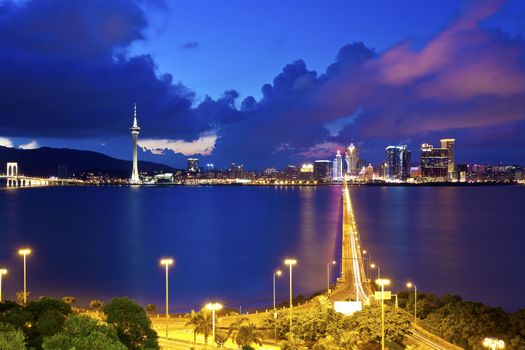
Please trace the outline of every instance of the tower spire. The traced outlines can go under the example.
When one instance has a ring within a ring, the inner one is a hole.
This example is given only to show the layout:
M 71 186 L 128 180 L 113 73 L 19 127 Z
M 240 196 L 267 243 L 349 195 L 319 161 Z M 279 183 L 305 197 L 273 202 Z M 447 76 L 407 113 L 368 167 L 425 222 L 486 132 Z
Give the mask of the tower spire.
M 136 103 L 134 103 L 134 120 L 133 127 L 137 128 L 135 127 L 139 126 L 137 124 L 137 116 Z

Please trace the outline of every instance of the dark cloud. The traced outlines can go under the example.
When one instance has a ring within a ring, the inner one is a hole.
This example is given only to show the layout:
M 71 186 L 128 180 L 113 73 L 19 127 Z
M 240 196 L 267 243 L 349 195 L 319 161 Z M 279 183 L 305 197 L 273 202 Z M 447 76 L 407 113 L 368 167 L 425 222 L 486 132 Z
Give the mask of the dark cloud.
M 384 146 L 390 143 L 409 143 L 415 150 L 422 141 L 436 142 L 442 136 L 456 137 L 469 157 L 476 151 L 488 157 L 490 147 L 508 147 L 515 156 L 524 146 L 510 142 L 509 138 L 519 138 L 525 122 L 525 43 L 522 38 L 511 39 L 501 32 L 481 28 L 480 23 L 499 9 L 501 2 L 488 0 L 474 3 L 464 14 L 421 46 L 407 40 L 379 53 L 359 41 L 341 48 L 332 65 L 319 75 L 300 59 L 285 66 L 272 82 L 262 86 L 260 101 L 249 95 L 239 102 L 239 92 L 230 89 L 217 99 L 209 97 L 197 102 L 194 93 L 168 75 L 160 75 L 151 56 L 131 56 L 125 51 L 131 43 L 144 38 L 143 33 L 148 24 L 142 8 L 144 1 L 107 0 L 103 2 L 72 0 L 35 0 L 22 5 L 4 1 L 0 6 L 0 136 L 83 138 L 125 135 L 131 121 L 132 103 L 137 102 L 140 123 L 149 138 L 194 141 L 204 133 L 216 133 L 218 138 L 213 152 L 207 159 L 223 166 L 235 160 L 253 167 L 283 165 L 312 157 L 331 157 L 336 149 L 352 140 L 361 144 L 366 158 L 378 159 L 383 156 Z M 326 127 L 327 123 L 339 125 L 336 135 Z M 491 142 L 480 147 L 479 137 L 489 138 Z M 196 41 L 181 45 L 197 46 Z M 491 130 L 496 131 L 493 138 L 488 137 Z
M 193 41 L 190 41 L 180 44 L 180 46 L 182 49 L 193 50 L 191 49 L 196 49 L 200 46 L 199 42 Z

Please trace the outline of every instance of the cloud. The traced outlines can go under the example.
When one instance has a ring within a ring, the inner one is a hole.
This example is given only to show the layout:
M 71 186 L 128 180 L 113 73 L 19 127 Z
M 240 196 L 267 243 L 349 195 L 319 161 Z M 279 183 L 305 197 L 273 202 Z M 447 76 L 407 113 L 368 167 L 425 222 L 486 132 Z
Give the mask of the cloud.
M 301 162 L 306 158 L 327 157 L 349 141 L 360 142 L 364 156 L 368 148 L 378 160 L 384 156 L 384 145 L 410 141 L 415 149 L 422 140 L 431 141 L 443 136 L 456 137 L 467 155 L 469 147 L 482 155 L 485 149 L 503 147 L 508 143 L 507 137 L 520 137 L 515 130 L 525 130 L 525 40 L 520 37 L 511 38 L 501 30 L 484 28 L 481 23 L 500 10 L 503 2 L 490 0 L 470 2 L 464 13 L 423 44 L 405 40 L 380 53 L 359 41 L 342 47 L 326 71 L 318 73 L 300 59 L 285 65 L 272 81 L 261 86 L 262 98 L 246 97 L 240 101 L 237 90 L 227 90 L 220 98 L 205 97 L 197 102 L 195 93 L 169 75 L 158 72 L 154 59 L 149 55 L 130 56 L 126 49 L 134 42 L 143 40 L 148 23 L 139 2 L 120 0 L 97 2 L 74 0 L 42 0 L 29 2 L 22 6 L 7 1 L 0 6 L 0 133 L 8 137 L 99 138 L 125 137 L 131 124 L 132 104 L 137 101 L 142 146 L 148 155 L 175 153 L 180 161 L 187 154 L 203 154 L 215 163 L 224 165 L 234 161 L 256 167 Z M 476 138 L 498 129 L 498 134 L 481 149 Z M 189 46 L 198 46 L 198 42 L 188 42 Z
M 14 147 L 12 142 L 9 138 L 1 137 L 0 138 L 0 146 L 7 147 L 11 148 Z
M 205 133 L 196 140 L 187 142 L 181 140 L 159 139 L 147 139 L 139 140 L 139 146 L 146 150 L 151 151 L 151 153 L 159 155 L 165 154 L 166 150 L 187 155 L 194 155 L 198 154 L 203 155 L 209 155 L 212 153 L 217 137 L 217 135 L 213 133 Z
M 27 150 L 39 148 L 39 146 L 36 140 L 34 140 L 30 142 L 25 144 L 19 145 L 19 147 L 17 147 L 21 149 L 25 149 Z
M 188 50 L 196 49 L 200 46 L 199 42 L 193 41 L 190 41 L 183 43 L 179 45 L 180 47 L 180 48 Z

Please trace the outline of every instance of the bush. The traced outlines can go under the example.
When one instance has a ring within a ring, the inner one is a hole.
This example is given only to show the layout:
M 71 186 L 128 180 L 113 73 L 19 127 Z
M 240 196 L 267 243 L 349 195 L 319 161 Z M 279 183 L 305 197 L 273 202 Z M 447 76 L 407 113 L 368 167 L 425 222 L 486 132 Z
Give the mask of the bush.
M 0 349 L 5 350 L 22 350 L 26 349 L 25 340 L 25 335 L 21 330 L 17 329 L 12 325 L 7 323 L 0 323 Z
M 115 298 L 108 304 L 104 306 L 103 310 L 107 318 L 107 322 L 115 327 L 120 341 L 130 349 L 159 350 L 156 333 L 151 328 L 151 322 L 144 309 L 132 300 L 125 298 Z
M 127 350 L 126 346 L 119 341 L 116 330 L 111 326 L 105 323 L 100 322 L 88 316 L 82 315 L 72 315 L 64 322 L 64 331 L 58 333 L 54 335 L 45 338 L 42 347 L 45 350 L 68 350 L 72 349 L 79 350 Z

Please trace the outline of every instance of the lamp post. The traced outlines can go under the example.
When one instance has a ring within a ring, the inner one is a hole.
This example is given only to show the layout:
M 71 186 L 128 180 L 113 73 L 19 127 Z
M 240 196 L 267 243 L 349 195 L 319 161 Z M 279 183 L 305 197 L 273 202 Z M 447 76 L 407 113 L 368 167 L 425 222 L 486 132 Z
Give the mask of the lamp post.
M 294 259 L 293 259 L 287 258 L 289 259 L 285 259 L 284 263 L 285 265 L 289 265 L 289 280 L 290 288 L 289 286 L 290 294 L 289 298 L 290 300 L 290 313 L 289 317 L 290 333 L 292 332 L 292 315 L 293 311 L 292 292 L 292 267 L 298 262 Z
M 336 261 L 334 260 L 330 261 L 332 262 L 327 263 L 327 294 L 331 293 L 330 292 L 330 269 L 331 265 L 336 265 Z
M 216 342 L 216 338 L 215 323 L 216 311 L 217 311 L 223 308 L 222 304 L 216 302 L 214 303 L 209 303 L 205 306 L 206 308 L 207 309 L 212 311 L 212 330 L 213 346 L 215 347 Z
M 381 331 L 382 329 L 381 338 L 381 349 L 384 350 L 385 344 L 385 321 L 384 300 L 384 286 L 388 286 L 391 282 L 390 280 L 386 279 L 378 279 L 374 282 L 381 287 Z
M 414 288 L 414 323 L 418 322 L 417 321 L 417 286 L 411 282 L 409 282 L 406 284 L 407 288 Z
M 7 269 L 3 268 L 1 269 L 0 270 L 0 302 L 2 302 L 2 276 L 8 273 Z
M 374 263 L 373 263 L 369 266 L 372 268 L 377 268 L 378 272 L 377 277 L 378 275 L 377 279 L 381 279 L 381 270 L 379 265 Z
M 168 326 L 169 320 L 168 322 L 169 314 L 169 299 L 168 278 L 168 272 L 169 266 L 173 264 L 174 262 L 172 258 L 164 258 L 160 260 L 160 264 L 164 266 L 165 266 L 165 284 L 166 312 L 166 318 L 165 323 L 166 321 L 166 328 L 165 333 L 167 338 L 168 336 Z
M 505 348 L 505 344 L 504 341 L 496 338 L 485 338 L 482 343 L 484 347 L 488 348 L 491 350 L 503 349 Z
M 276 276 L 281 276 L 282 274 L 281 270 L 278 270 L 273 273 L 273 304 L 274 316 L 274 320 L 277 316 L 276 309 Z M 274 338 L 277 339 L 276 323 L 274 321 Z
M 23 291 L 23 304 L 26 305 L 27 303 L 27 274 L 26 263 L 27 255 L 31 255 L 31 249 L 27 248 L 23 248 L 18 251 L 18 254 L 23 256 L 23 270 L 24 268 L 23 275 L 24 282 Z
M 368 256 L 367 261 L 368 261 L 367 268 L 368 279 L 372 280 L 371 273 L 370 264 L 372 257 L 370 252 L 366 250 L 363 250 L 363 255 Z M 364 258 L 363 259 L 364 261 Z

